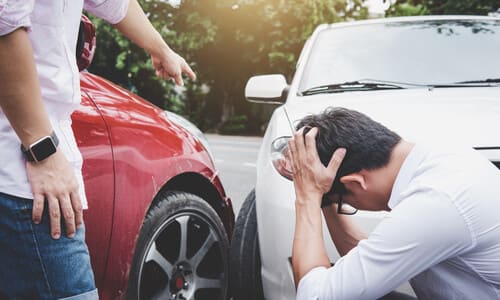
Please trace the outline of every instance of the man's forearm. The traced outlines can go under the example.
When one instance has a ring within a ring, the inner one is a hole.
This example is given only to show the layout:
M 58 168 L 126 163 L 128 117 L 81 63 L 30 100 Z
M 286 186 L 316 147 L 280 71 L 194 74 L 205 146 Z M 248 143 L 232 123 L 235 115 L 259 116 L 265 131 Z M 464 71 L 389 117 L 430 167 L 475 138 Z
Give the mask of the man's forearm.
M 346 255 L 352 248 L 356 247 L 360 240 L 367 238 L 366 234 L 358 227 L 353 220 L 351 216 L 337 214 L 336 209 L 337 209 L 335 205 L 332 205 L 327 207 L 323 208 L 323 212 L 330 235 L 335 245 L 337 250 L 341 256 Z
M 27 146 L 44 136 L 50 135 L 52 129 L 42 101 L 40 88 L 31 44 L 27 33 L 22 27 L 9 34 L 0 37 L 0 74 L 2 74 L 2 79 L 0 82 L 0 106 L 22 143 Z
M 166 80 L 173 79 L 178 86 L 183 86 L 184 82 L 182 77 L 183 73 L 195 81 L 196 75 L 184 59 L 169 47 L 147 18 L 137 0 L 130 0 L 127 11 L 124 18 L 113 26 L 129 39 L 139 46 L 147 51 L 151 56 L 151 62 L 155 70 L 157 76 Z
M 305 276 L 309 271 L 316 267 L 324 266 L 325 267 L 330 267 L 330 264 L 324 244 L 322 229 L 322 219 L 320 205 L 314 205 L 314 201 L 309 202 L 311 203 L 296 204 L 296 222 L 292 254 L 292 261 L 295 283 L 297 286 L 301 278 Z
M 112 25 L 129 39 L 140 47 L 146 50 L 150 54 L 158 53 L 168 46 L 164 41 L 161 36 L 152 25 L 146 16 L 143 10 L 137 1 L 138 0 L 130 0 L 126 16 L 119 23 Z

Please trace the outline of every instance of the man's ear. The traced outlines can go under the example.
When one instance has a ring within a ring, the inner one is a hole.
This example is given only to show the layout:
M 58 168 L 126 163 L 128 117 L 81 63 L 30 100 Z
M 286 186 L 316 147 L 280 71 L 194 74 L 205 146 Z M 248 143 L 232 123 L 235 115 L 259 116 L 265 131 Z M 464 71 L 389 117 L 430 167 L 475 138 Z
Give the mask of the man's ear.
M 340 182 L 349 188 L 361 187 L 361 189 L 366 190 L 367 188 L 365 177 L 359 173 L 351 173 L 340 178 Z

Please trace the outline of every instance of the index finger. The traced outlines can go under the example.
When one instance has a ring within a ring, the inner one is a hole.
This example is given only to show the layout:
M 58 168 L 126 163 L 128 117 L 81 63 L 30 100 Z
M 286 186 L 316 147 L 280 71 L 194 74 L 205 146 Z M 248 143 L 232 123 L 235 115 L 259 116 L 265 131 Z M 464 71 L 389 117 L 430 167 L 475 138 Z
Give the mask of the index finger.
M 312 127 L 307 133 L 305 137 L 306 143 L 306 147 L 307 151 L 315 157 L 317 157 L 318 156 L 316 142 L 316 137 L 318 133 L 318 128 L 316 127 Z
M 32 219 L 35 224 L 39 224 L 41 221 L 44 208 L 45 197 L 43 194 L 35 193 L 34 194 L 33 206 L 32 213 Z
M 194 81 L 196 80 L 196 75 L 189 65 L 185 62 L 182 65 L 182 72 L 183 72 L 188 75 L 189 78 Z
M 303 153 L 305 152 L 305 148 L 304 135 L 303 133 L 305 128 L 303 127 L 297 131 L 295 132 L 293 140 L 295 144 L 295 148 L 296 150 L 297 156 L 300 156 L 302 158 Z
M 346 153 L 346 149 L 344 148 L 337 148 L 333 154 L 331 159 L 327 167 L 328 170 L 332 173 L 336 173 L 340 167 L 340 166 L 342 162 L 345 157 Z

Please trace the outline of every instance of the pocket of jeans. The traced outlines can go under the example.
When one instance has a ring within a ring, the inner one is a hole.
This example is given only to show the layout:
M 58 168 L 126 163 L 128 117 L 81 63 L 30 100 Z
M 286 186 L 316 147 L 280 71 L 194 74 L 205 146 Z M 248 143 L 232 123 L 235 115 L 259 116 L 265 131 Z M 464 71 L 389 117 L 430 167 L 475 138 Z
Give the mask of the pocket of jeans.
M 20 233 L 29 231 L 31 227 L 32 217 L 32 200 L 24 199 L 15 197 L 10 195 L 0 194 L 0 227 L 2 227 L 2 232 L 0 232 L 0 236 L 6 237 L 11 236 L 12 232 Z
M 19 198 L 12 196 L 7 200 L 10 213 L 19 221 L 24 222 L 28 220 L 31 220 L 32 213 L 32 209 L 33 205 L 32 200 Z

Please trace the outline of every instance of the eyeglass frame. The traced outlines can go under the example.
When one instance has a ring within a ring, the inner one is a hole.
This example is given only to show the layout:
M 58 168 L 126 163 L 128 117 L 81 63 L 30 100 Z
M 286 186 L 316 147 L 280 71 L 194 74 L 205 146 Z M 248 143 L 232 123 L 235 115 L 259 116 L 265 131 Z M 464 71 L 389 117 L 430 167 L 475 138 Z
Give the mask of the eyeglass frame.
M 357 209 L 353 207 L 355 210 L 351 213 L 342 211 L 342 207 L 344 203 L 342 195 L 344 194 L 342 193 L 335 193 L 339 196 L 337 201 L 333 201 L 330 196 L 334 195 L 332 194 L 334 193 L 328 193 L 323 196 L 321 204 L 321 208 L 332 205 L 334 203 L 338 204 L 337 205 L 337 214 L 348 215 L 353 215 L 357 213 L 358 209 Z

